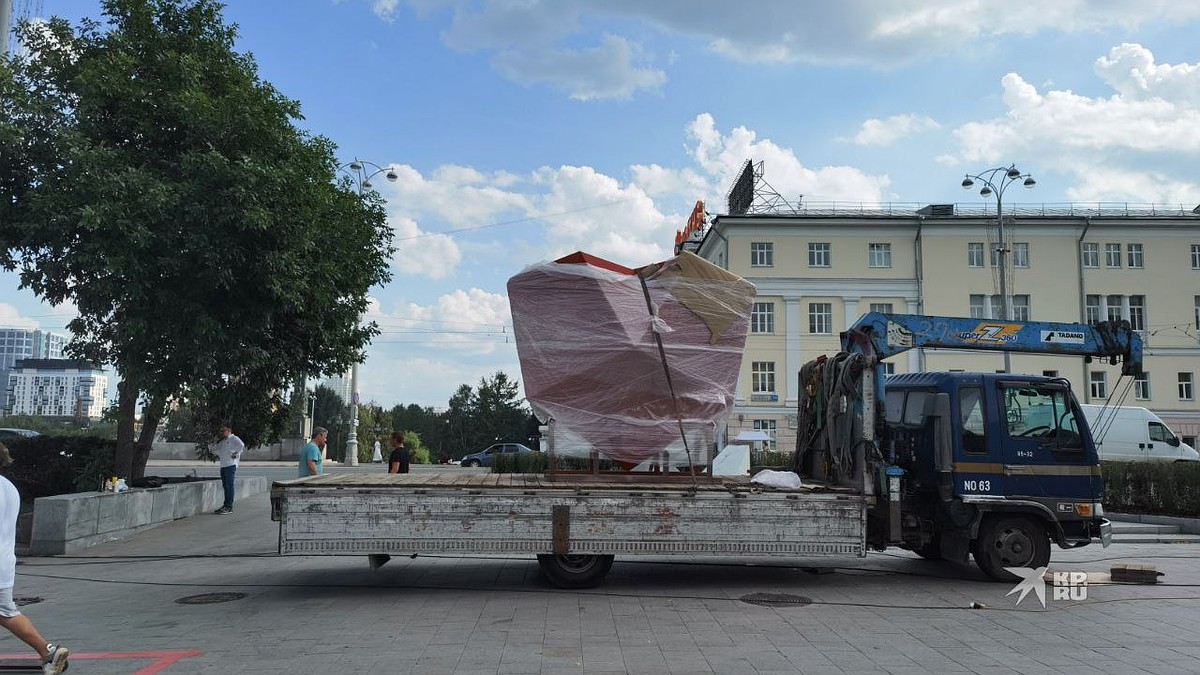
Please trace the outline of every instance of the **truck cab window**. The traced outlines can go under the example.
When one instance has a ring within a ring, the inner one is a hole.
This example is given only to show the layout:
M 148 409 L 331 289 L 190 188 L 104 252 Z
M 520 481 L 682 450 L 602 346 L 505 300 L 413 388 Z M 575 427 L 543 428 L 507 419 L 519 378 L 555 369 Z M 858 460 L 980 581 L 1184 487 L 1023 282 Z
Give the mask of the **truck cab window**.
M 1004 387 L 1005 411 L 1009 436 L 1022 438 L 1045 439 L 1052 442 L 1058 449 L 1082 449 L 1082 440 L 1078 432 L 1079 426 L 1066 389 L 1058 388 L 1022 386 L 1018 387 Z
M 967 453 L 987 453 L 985 429 L 986 431 L 983 409 L 983 390 L 979 387 L 965 387 L 960 390 L 960 419 L 962 434 L 962 443 L 963 451 Z

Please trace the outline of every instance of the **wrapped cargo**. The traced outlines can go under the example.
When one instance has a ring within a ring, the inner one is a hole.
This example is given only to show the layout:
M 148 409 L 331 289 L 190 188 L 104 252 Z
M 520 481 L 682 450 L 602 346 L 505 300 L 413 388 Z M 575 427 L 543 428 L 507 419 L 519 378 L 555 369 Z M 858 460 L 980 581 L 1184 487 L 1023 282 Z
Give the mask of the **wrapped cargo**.
M 716 429 L 726 419 L 733 404 L 755 290 L 750 282 L 686 251 L 664 262 L 633 269 L 580 252 L 553 261 L 533 265 L 508 280 L 508 292 L 526 396 L 538 418 L 552 420 L 554 452 L 562 456 L 605 458 L 627 467 L 668 455 L 674 465 L 705 465 L 711 456 Z

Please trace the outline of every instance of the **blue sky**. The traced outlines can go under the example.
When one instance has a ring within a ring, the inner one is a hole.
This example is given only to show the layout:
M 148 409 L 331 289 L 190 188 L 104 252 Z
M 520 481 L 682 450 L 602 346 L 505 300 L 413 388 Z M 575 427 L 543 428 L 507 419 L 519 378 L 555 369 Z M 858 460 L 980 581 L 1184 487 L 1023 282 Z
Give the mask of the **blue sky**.
M 443 406 L 456 388 L 501 370 L 520 380 L 504 283 L 525 266 L 582 250 L 634 267 L 665 259 L 695 200 L 720 214 L 731 179 L 746 159 L 764 162 L 766 179 L 783 195 L 810 203 L 989 203 L 959 187 L 963 175 L 1014 163 L 1037 178 L 1035 190 L 1006 193 L 1006 203 L 1123 202 L 1193 207 L 1200 203 L 1200 49 L 1200 0 L 1142 0 L 1137 3 L 1079 0 L 1003 5 L 978 1 L 654 0 L 236 0 L 224 12 L 240 28 L 239 50 L 254 54 L 261 76 L 303 106 L 302 128 L 333 139 L 346 163 L 357 156 L 400 173 L 396 183 L 375 179 L 396 232 L 395 279 L 374 291 L 371 317 L 382 329 L 359 370 L 362 401 Z M 61 329 L 73 309 L 45 307 L 7 273 L 0 276 L 0 325 Z M 98 0 L 48 0 L 43 10 L 74 20 L 101 15 Z

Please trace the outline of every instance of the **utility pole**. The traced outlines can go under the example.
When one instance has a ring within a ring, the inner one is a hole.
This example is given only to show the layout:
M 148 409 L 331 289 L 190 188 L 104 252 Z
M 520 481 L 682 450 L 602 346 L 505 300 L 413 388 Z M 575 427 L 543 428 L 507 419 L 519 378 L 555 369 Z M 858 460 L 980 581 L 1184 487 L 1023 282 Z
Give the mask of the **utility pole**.
M 12 26 L 11 21 L 13 9 L 13 5 L 12 0 L 0 0 L 0 36 L 2 36 L 2 41 L 0 41 L 0 57 L 7 56 L 9 50 L 10 34 Z

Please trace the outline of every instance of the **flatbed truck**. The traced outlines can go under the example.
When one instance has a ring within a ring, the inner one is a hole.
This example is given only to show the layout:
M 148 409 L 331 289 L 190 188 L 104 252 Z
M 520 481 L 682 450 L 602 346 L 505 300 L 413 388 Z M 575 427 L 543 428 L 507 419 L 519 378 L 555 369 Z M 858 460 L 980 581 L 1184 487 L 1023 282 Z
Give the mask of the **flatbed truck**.
M 272 518 L 278 522 L 280 555 L 367 555 L 375 566 L 398 554 L 534 554 L 550 583 L 563 588 L 589 588 L 602 583 L 616 555 L 781 557 L 858 556 L 892 547 L 910 549 L 925 557 L 966 562 L 969 551 L 983 571 L 999 581 L 1017 578 L 1005 568 L 1045 566 L 1053 542 L 1064 548 L 1109 541 L 1110 530 L 1101 505 L 1103 486 L 1091 433 L 1066 380 L 1014 374 L 914 373 L 884 378 L 881 360 L 912 348 L 996 349 L 1035 353 L 1065 353 L 1120 362 L 1128 375 L 1141 372 L 1141 341 L 1126 323 L 1092 325 L 1021 322 L 871 313 L 842 334 L 842 354 L 807 365 L 800 375 L 800 440 L 793 469 L 804 476 L 800 488 L 766 488 L 747 477 L 705 476 L 636 481 L 567 475 L 466 473 L 336 474 L 274 482 L 271 492 Z M 835 381 L 825 386 L 812 378 L 833 369 Z

